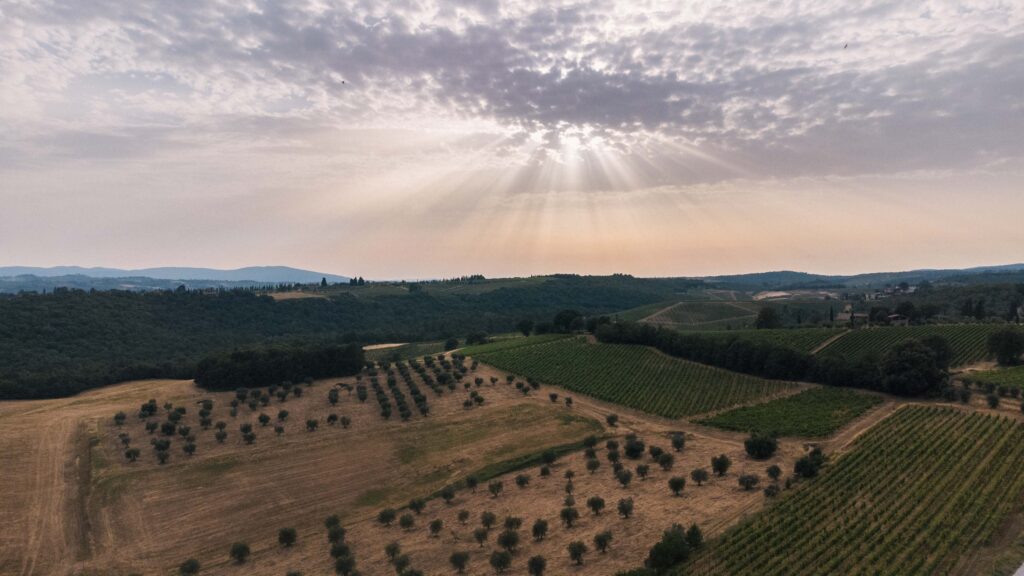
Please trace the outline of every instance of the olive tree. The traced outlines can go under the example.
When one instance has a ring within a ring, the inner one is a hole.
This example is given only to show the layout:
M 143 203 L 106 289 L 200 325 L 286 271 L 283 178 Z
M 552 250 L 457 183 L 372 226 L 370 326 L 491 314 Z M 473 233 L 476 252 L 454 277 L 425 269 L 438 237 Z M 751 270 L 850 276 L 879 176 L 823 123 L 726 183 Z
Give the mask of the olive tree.
M 570 558 L 578 565 L 582 565 L 584 556 L 588 549 L 584 543 L 580 541 L 573 541 L 567 547 Z

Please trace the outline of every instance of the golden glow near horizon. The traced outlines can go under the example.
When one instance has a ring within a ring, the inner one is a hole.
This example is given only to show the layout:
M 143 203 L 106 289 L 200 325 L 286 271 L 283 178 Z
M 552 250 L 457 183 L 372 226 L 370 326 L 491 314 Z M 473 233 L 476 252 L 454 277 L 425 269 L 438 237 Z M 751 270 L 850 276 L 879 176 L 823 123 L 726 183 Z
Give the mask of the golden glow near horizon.
M 597 6 L 565 0 L 458 7 L 428 1 L 411 6 L 365 3 L 206 4 L 171 6 L 151 2 L 63 7 L 44 0 L 0 8 L 0 264 L 232 267 L 281 264 L 373 278 L 418 278 L 480 273 L 491 276 L 568 272 L 671 276 L 785 269 L 830 273 L 990 264 L 1024 260 L 1024 83 L 1024 6 L 986 2 L 848 6 L 840 1 L 798 6 L 767 2 L 726 2 L 713 8 L 655 1 Z

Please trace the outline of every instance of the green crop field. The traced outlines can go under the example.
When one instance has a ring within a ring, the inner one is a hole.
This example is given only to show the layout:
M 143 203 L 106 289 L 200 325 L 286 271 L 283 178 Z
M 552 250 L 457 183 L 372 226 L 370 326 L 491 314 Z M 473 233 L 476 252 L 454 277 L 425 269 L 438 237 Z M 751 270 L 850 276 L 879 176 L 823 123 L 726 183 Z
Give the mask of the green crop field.
M 545 334 L 535 336 L 510 338 L 495 341 L 483 344 L 466 347 L 459 351 L 468 356 L 476 356 L 501 351 L 533 346 L 568 338 L 569 336 L 565 334 Z
M 705 302 L 682 302 L 666 311 L 655 319 L 658 323 L 670 323 L 682 326 L 698 326 L 732 321 L 738 326 L 751 324 L 759 309 L 753 302 L 739 302 L 707 301 Z
M 1018 366 L 1009 368 L 967 373 L 960 375 L 961 379 L 968 382 L 980 384 L 991 384 L 998 387 L 1000 386 L 1013 387 L 1024 389 L 1024 366 Z
M 916 406 L 903 408 L 859 437 L 853 449 L 823 470 L 822 474 L 785 493 L 764 511 L 728 531 L 685 567 L 685 574 L 718 575 L 915 575 L 947 574 L 961 557 L 988 540 L 1009 512 L 1019 506 L 1024 489 L 1024 427 L 1013 420 L 946 408 Z
M 582 338 L 564 338 L 546 343 L 474 354 L 475 358 L 504 370 L 626 406 L 672 418 L 704 413 L 763 398 L 794 387 L 793 383 L 769 380 L 724 370 L 667 356 L 647 347 L 604 344 L 589 344 Z
M 759 431 L 785 436 L 825 437 L 884 401 L 880 396 L 858 392 L 846 388 L 817 387 L 786 397 L 753 406 L 742 407 L 719 414 L 700 423 L 726 429 L 740 431 Z
M 821 351 L 822 354 L 836 353 L 848 356 L 859 356 L 867 354 L 883 354 L 901 341 L 935 335 L 942 336 L 948 341 L 954 352 L 953 366 L 965 365 L 985 359 L 988 355 L 986 347 L 989 335 L 1006 326 L 991 324 L 967 324 L 963 325 L 932 325 L 901 327 L 882 327 L 853 330 L 841 337 Z
M 738 330 L 714 331 L 705 332 L 707 336 L 728 338 L 733 337 L 759 342 L 766 342 L 790 348 L 803 352 L 810 352 L 831 338 L 842 333 L 844 329 L 834 328 L 796 328 L 792 329 Z

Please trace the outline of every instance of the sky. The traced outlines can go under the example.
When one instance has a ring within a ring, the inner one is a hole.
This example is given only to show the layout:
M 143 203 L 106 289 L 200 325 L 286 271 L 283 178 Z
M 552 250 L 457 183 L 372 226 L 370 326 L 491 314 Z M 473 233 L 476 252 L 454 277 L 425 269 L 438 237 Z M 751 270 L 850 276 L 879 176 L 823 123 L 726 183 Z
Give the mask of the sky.
M 786 269 L 836 273 L 1024 262 L 1024 1 L 623 1 L 292 1 L 0 0 L 0 265 L 74 265 L 119 267 L 287 265 L 367 278 L 429 278 L 471 274 L 502 276 L 563 272 L 657 276 L 706 275 Z

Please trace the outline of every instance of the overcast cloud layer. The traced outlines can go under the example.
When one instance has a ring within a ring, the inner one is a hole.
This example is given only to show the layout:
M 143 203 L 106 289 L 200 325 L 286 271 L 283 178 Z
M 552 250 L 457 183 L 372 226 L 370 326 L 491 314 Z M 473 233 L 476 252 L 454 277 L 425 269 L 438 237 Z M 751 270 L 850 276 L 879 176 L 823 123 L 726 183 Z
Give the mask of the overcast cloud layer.
M 789 267 L 828 270 L 1024 260 L 1019 219 L 1024 210 L 1024 7 L 1021 2 L 472 2 L 189 2 L 0 0 L 0 260 L 7 264 L 198 265 L 292 264 L 387 277 L 477 272 L 624 271 L 662 275 Z M 952 239 L 964 225 L 984 227 L 973 237 Z M 455 263 L 441 248 L 459 251 L 464 259 Z M 894 256 L 892 233 L 904 244 Z M 956 209 L 969 196 L 973 210 Z

